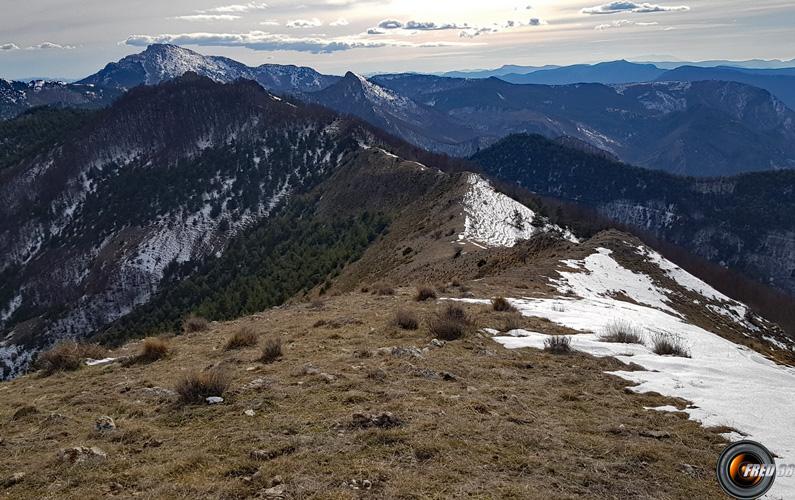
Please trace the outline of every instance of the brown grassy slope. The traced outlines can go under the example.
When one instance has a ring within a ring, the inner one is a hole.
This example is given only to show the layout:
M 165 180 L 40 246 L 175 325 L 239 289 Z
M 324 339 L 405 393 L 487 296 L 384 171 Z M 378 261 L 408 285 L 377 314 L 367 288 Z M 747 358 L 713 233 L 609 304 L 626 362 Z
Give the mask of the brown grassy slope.
M 579 355 L 557 356 L 534 350 L 508 351 L 488 338 L 472 335 L 417 356 L 378 353 L 379 348 L 427 346 L 429 339 L 426 320 L 442 304 L 412 301 L 413 288 L 401 288 L 395 297 L 353 293 L 327 299 L 321 307 L 297 303 L 172 339 L 172 356 L 154 363 L 92 367 L 44 378 L 33 375 L 0 385 L 1 480 L 21 471 L 26 474 L 22 481 L 0 490 L 8 498 L 245 498 L 261 496 L 280 479 L 286 498 L 672 498 L 721 498 L 712 471 L 724 439 L 681 415 L 649 411 L 642 407 L 684 402 L 626 392 L 627 383 L 603 372 L 618 368 L 616 361 Z M 221 367 L 232 376 L 232 391 L 221 405 L 181 406 L 159 388 L 171 389 L 186 372 Z M 258 364 L 259 348 L 224 351 L 225 340 L 244 325 L 263 335 L 278 335 L 283 341 L 283 358 L 271 364 Z M 98 446 L 109 455 L 105 462 L 67 465 L 55 459 L 60 447 Z M 390 411 L 402 424 L 393 428 L 355 427 L 353 413 L 377 414 Z M 417 331 L 399 330 L 391 321 L 399 308 L 414 311 L 424 320 Z M 468 314 L 480 325 L 496 325 L 507 315 L 483 306 L 468 306 Z M 104 414 L 114 418 L 119 429 L 100 433 L 93 430 L 95 420 Z M 542 320 L 525 319 L 527 328 L 553 333 Z M 141 346 L 134 342 L 111 355 L 135 355 Z M 351 488 L 353 480 L 371 485 L 369 490 Z

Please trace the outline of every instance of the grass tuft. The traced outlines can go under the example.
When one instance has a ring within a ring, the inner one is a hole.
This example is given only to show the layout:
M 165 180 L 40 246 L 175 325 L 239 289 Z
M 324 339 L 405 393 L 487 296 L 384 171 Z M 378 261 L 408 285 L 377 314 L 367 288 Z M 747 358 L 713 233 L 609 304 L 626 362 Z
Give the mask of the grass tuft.
M 152 337 L 144 339 L 141 352 L 138 357 L 139 360 L 145 362 L 152 362 L 166 357 L 169 353 L 170 349 L 168 344 L 164 339 L 156 337 Z
M 617 320 L 607 324 L 599 339 L 604 342 L 632 344 L 644 344 L 644 336 L 641 329 L 626 321 L 621 320 Z
M 238 330 L 230 337 L 225 346 L 225 350 L 230 350 L 239 349 L 247 347 L 252 347 L 258 345 L 258 337 L 254 330 L 251 327 L 245 326 Z
M 429 332 L 436 338 L 447 341 L 456 340 L 462 338 L 467 332 L 471 326 L 471 322 L 464 309 L 459 306 L 452 304 L 448 304 L 443 310 L 438 312 L 429 319 Z
M 175 386 L 175 390 L 179 396 L 181 402 L 185 404 L 200 404 L 205 403 L 206 398 L 213 396 L 221 397 L 225 393 L 229 386 L 231 381 L 229 375 L 225 372 L 219 369 L 208 370 L 210 371 L 197 372 L 192 372 L 184 376 Z
M 674 356 L 687 358 L 691 357 L 690 353 L 679 338 L 671 334 L 657 333 L 652 339 L 652 349 L 655 354 L 669 356 Z
M 66 340 L 57 343 L 50 349 L 39 354 L 36 363 L 37 367 L 43 371 L 45 375 L 50 375 L 57 372 L 78 370 L 81 367 L 85 358 L 89 358 L 98 359 L 104 357 L 106 353 L 105 349 L 96 344 L 86 344 L 77 342 L 73 340 Z
M 282 356 L 282 345 L 281 338 L 277 337 L 273 337 L 266 340 L 259 361 L 268 364 L 274 362 Z
M 415 300 L 419 302 L 436 299 L 437 297 L 436 293 L 433 288 L 426 286 L 418 287 L 415 296 Z
M 184 333 L 190 333 L 201 332 L 209 330 L 209 324 L 208 320 L 202 317 L 195 315 L 191 314 L 184 319 L 182 323 L 182 328 Z
M 571 345 L 571 341 L 570 337 L 566 336 L 552 336 L 544 340 L 544 350 L 551 353 L 556 354 L 568 354 L 572 352 Z
M 516 310 L 508 301 L 508 300 L 503 297 L 497 297 L 491 300 L 492 306 L 494 311 L 501 312 L 515 312 Z
M 394 321 L 401 329 L 408 330 L 417 330 L 419 326 L 419 320 L 417 316 L 414 312 L 402 309 L 401 309 L 396 312 Z

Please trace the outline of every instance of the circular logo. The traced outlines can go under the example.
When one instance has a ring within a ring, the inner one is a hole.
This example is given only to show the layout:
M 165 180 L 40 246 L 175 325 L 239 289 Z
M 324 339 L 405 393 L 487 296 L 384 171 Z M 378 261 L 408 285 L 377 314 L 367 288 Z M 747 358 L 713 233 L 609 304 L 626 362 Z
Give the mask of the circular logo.
M 776 468 L 773 455 L 762 445 L 753 441 L 744 440 L 733 443 L 726 447 L 720 456 L 717 466 L 717 475 L 719 484 L 728 495 L 742 500 L 759 498 L 769 490 L 775 480 Z

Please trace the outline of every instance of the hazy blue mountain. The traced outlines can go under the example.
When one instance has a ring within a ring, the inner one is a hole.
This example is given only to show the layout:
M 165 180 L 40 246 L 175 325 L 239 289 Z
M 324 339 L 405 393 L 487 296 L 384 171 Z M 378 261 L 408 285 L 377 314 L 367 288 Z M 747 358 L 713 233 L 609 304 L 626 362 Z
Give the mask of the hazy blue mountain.
M 665 72 L 652 64 L 641 64 L 633 63 L 623 60 L 588 65 L 584 64 L 544 70 L 539 70 L 525 74 L 513 73 L 500 76 L 501 79 L 511 83 L 526 84 L 536 84 L 561 85 L 579 83 L 592 83 L 615 84 L 653 81 Z
M 503 65 L 502 67 L 494 69 L 466 70 L 453 71 L 442 73 L 439 76 L 454 78 L 487 78 L 495 76 L 498 77 L 510 74 L 524 74 L 531 73 L 535 71 L 555 69 L 561 67 L 556 65 L 531 66 L 511 65 Z

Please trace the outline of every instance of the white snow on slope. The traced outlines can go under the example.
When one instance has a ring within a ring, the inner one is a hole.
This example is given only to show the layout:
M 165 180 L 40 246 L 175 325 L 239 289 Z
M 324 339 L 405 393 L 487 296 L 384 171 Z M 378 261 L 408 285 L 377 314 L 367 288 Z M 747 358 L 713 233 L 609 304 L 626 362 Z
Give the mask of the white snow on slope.
M 532 224 L 538 217 L 534 211 L 509 197 L 496 191 L 486 180 L 475 174 L 470 174 L 468 178 L 469 188 L 464 198 L 465 220 L 465 228 L 458 238 L 460 242 L 469 241 L 490 247 L 513 247 L 518 241 L 528 239 L 537 233 L 545 231 L 549 232 L 554 231 L 560 232 L 565 238 L 573 242 L 577 241 L 571 232 L 550 224 L 544 224 L 540 227 L 536 227 Z
M 648 275 L 631 271 L 623 267 L 611 257 L 612 251 L 604 248 L 598 248 L 596 253 L 590 255 L 583 261 L 569 260 L 562 262 L 568 267 L 578 271 L 570 272 L 559 271 L 561 278 L 552 281 L 557 287 L 558 291 L 564 294 L 569 294 L 573 293 L 580 297 L 587 298 L 608 297 L 616 293 L 621 293 L 627 295 L 635 301 L 676 315 L 680 315 L 667 304 L 667 295 L 670 291 L 657 286 Z
M 634 362 L 648 371 L 617 371 L 612 374 L 639 384 L 632 389 L 638 392 L 654 392 L 691 401 L 693 405 L 685 410 L 691 417 L 706 426 L 727 425 L 764 444 L 780 457 L 778 463 L 795 463 L 795 433 L 790 429 L 795 419 L 795 369 L 775 364 L 760 354 L 687 322 L 681 317 L 659 306 L 667 290 L 657 287 L 649 288 L 650 278 L 641 274 L 615 268 L 608 250 L 601 249 L 582 261 L 565 261 L 566 266 L 586 271 L 577 273 L 560 271 L 561 278 L 554 281 L 559 290 L 571 290 L 580 297 L 570 298 L 509 299 L 523 315 L 541 317 L 585 333 L 571 337 L 572 348 L 598 356 L 612 356 L 626 363 Z M 618 319 L 644 329 L 645 345 L 606 343 L 599 340 L 600 332 Z M 547 334 L 516 330 L 494 339 L 508 348 L 543 348 Z M 654 334 L 674 335 L 689 350 L 691 358 L 654 355 L 650 347 Z M 795 478 L 779 477 L 768 497 L 778 499 L 795 498 Z M 681 282 L 696 285 L 696 279 L 680 269 L 675 272 Z M 610 297 L 610 292 L 620 289 L 638 305 Z M 468 302 L 488 304 L 487 300 L 461 299 Z M 704 293 L 709 295 L 711 289 L 705 284 Z

